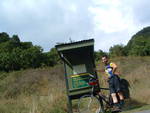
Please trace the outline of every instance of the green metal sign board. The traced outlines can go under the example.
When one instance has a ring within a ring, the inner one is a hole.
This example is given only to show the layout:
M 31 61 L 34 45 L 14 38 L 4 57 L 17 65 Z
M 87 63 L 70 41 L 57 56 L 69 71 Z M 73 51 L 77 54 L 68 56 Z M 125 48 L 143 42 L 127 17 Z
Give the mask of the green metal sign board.
M 70 100 L 78 98 L 83 95 L 91 92 L 91 88 L 88 83 L 89 81 L 89 75 L 91 74 L 97 76 L 96 72 L 93 71 L 93 68 L 95 68 L 94 57 L 94 39 L 88 39 L 90 40 L 86 40 L 75 42 L 74 42 L 63 44 L 56 45 L 56 48 L 58 52 L 60 57 L 64 63 L 65 75 L 66 84 L 68 99 L 70 104 L 71 104 Z
M 90 87 L 88 83 L 89 81 L 89 74 L 88 73 L 84 73 L 84 74 L 77 75 L 73 75 L 72 78 L 72 89 L 77 89 L 81 88 Z

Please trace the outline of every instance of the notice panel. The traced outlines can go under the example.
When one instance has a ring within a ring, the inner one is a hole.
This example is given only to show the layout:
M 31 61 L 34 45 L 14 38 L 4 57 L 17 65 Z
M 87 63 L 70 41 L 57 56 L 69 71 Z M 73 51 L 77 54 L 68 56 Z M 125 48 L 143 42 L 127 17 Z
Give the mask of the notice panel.
M 72 89 L 78 89 L 86 87 L 89 87 L 89 83 L 88 85 L 89 79 L 89 74 L 85 73 L 83 74 L 74 75 L 70 78 L 72 78 Z

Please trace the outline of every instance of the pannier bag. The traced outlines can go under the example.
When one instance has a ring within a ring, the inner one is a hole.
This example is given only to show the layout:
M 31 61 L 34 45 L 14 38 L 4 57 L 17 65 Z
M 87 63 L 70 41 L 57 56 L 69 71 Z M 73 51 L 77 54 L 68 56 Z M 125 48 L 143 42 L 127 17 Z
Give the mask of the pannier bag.
M 130 85 L 128 81 L 125 79 L 120 79 L 121 86 L 121 90 L 123 94 L 125 99 L 126 99 L 130 98 L 130 93 L 129 89 Z

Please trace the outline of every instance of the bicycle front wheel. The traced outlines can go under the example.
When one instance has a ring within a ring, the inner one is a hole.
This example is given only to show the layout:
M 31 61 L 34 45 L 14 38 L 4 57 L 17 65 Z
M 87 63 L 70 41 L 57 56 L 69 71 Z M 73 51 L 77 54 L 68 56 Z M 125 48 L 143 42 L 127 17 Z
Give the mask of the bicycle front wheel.
M 82 96 L 79 100 L 78 107 L 79 113 L 102 113 L 101 105 L 100 104 L 99 100 L 96 96 L 90 95 L 86 95 Z

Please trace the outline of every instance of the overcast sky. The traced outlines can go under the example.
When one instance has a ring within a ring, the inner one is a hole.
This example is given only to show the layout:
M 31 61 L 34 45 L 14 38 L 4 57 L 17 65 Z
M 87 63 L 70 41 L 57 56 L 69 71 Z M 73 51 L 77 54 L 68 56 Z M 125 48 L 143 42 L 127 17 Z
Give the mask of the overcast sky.
M 150 0 L 1 0 L 0 5 L 0 32 L 7 32 L 11 36 L 16 33 L 20 38 L 21 41 L 31 41 L 35 45 L 40 45 L 45 51 L 49 51 L 53 47 L 59 42 L 69 42 L 69 37 L 74 41 L 78 41 L 93 38 L 95 39 L 95 50 L 101 49 L 105 51 L 108 51 L 110 47 L 116 44 L 126 44 L 131 38 L 131 36 L 143 28 L 150 25 L 150 10 L 149 6 L 150 4 Z

